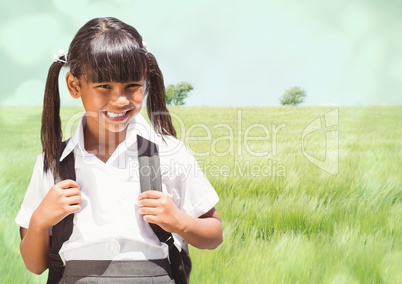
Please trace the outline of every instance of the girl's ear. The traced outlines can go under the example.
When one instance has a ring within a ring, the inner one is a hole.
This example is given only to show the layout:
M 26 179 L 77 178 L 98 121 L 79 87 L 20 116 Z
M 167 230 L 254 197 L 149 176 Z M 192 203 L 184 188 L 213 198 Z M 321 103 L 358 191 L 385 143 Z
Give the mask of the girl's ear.
M 72 75 L 69 71 L 66 75 L 66 79 L 67 87 L 69 91 L 71 96 L 76 99 L 81 97 L 80 88 L 79 82 L 77 78 Z

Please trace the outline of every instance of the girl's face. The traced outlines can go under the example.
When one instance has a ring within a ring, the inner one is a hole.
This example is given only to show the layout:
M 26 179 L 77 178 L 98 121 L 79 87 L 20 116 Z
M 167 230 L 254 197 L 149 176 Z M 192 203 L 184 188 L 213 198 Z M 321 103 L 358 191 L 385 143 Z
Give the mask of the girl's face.
M 123 83 L 115 82 L 107 82 L 95 83 L 81 79 L 78 88 L 79 92 L 75 97 L 81 97 L 84 107 L 86 111 L 87 125 L 89 131 L 96 135 L 102 136 L 102 131 L 117 133 L 126 130 L 131 119 L 140 112 L 142 105 L 144 93 L 144 80 L 133 82 L 127 82 Z

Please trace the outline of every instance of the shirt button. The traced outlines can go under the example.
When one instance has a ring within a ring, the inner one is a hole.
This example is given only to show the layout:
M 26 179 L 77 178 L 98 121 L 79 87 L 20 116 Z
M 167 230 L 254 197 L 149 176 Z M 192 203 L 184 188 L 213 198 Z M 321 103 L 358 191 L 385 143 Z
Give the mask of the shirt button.
M 112 239 L 110 246 L 110 251 L 114 254 L 118 254 L 120 251 L 120 246 L 118 242 L 119 241 L 113 240 Z

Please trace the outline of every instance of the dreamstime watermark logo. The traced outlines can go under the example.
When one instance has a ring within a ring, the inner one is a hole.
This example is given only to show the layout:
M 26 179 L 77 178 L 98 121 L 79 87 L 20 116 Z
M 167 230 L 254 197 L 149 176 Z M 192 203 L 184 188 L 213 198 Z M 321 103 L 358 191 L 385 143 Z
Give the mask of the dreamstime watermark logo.
M 312 121 L 304 130 L 302 134 L 302 151 L 305 157 L 313 164 L 319 168 L 335 176 L 338 172 L 339 156 L 339 133 L 338 129 L 339 117 L 339 112 L 337 108 L 326 113 L 322 116 Z M 312 154 L 308 153 L 305 140 L 310 136 L 322 134 L 324 132 L 325 136 L 324 143 L 318 146 L 323 148 L 325 153 L 323 159 L 320 159 Z

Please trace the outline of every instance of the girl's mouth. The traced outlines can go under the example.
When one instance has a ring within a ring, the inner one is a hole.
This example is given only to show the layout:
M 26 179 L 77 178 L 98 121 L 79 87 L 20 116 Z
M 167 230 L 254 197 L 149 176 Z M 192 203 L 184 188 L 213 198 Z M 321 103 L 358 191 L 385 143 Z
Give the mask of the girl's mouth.
M 121 120 L 125 119 L 130 111 L 131 110 L 125 110 L 127 111 L 117 112 L 107 111 L 103 111 L 104 114 L 111 120 L 116 120 L 114 121 Z

